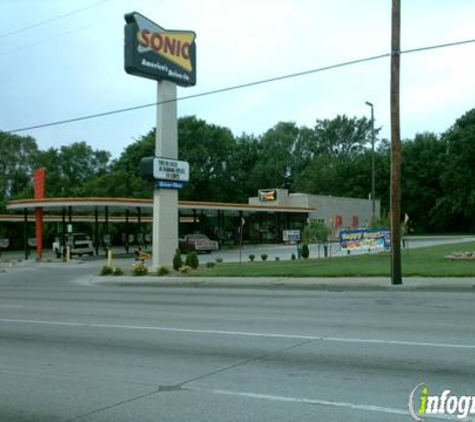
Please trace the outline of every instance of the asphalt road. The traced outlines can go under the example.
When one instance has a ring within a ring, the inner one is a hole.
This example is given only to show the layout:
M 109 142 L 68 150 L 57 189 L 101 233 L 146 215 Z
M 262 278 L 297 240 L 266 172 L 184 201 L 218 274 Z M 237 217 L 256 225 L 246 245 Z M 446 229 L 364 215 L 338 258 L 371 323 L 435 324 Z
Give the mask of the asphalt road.
M 434 394 L 449 388 L 454 394 L 475 395 L 475 298 L 473 293 L 439 293 L 402 291 L 372 292 L 331 292 L 313 291 L 87 286 L 81 283 L 91 273 L 89 265 L 49 265 L 18 266 L 0 274 L 0 421 L 17 422 L 98 421 L 263 421 L 410 421 L 407 404 L 411 390 L 423 381 Z

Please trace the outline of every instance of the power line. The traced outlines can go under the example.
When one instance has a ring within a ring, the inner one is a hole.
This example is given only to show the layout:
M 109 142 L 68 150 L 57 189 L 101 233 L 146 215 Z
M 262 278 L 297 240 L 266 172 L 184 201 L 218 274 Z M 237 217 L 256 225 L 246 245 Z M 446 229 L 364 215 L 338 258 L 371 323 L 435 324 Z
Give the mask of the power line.
M 436 49 L 445 48 L 456 46 L 473 43 L 475 42 L 475 39 L 471 39 L 467 40 L 459 41 L 454 42 L 441 44 L 430 46 L 423 47 L 410 49 L 401 51 L 401 54 L 407 54 L 411 53 L 424 51 Z
M 337 68 L 374 60 L 391 56 L 387 53 L 381 55 L 350 61 L 315 69 L 275 77 L 251 82 L 199 93 L 177 98 L 176 100 L 170 100 L 146 104 L 132 107 L 119 109 L 95 114 L 89 115 L 48 123 L 7 131 L 11 133 L 15 133 L 33 129 L 48 127 L 70 123 L 117 114 L 146 108 L 169 102 L 186 100 L 201 97 L 212 95 L 229 91 L 241 89 L 263 84 L 306 75 L 314 73 Z
M 59 15 L 22 28 L 17 29 L 8 33 L 0 34 L 0 39 L 22 32 L 44 25 L 81 12 L 88 9 L 93 8 L 110 0 L 102 0 L 100 1 L 85 7 L 78 9 L 72 11 L 65 14 Z
M 336 64 L 313 69 L 260 80 L 232 86 L 221 88 L 187 96 L 179 97 L 175 100 L 156 102 L 125 108 L 118 109 L 114 110 L 57 121 L 6 131 L 10 133 L 16 133 L 34 129 L 49 127 L 113 115 L 137 110 L 147 108 L 168 102 L 177 101 L 182 101 L 207 96 L 269 83 L 298 77 L 349 66 L 361 63 L 378 60 L 384 58 L 391 57 L 391 52 L 379 55 L 343 62 Z M 450 47 L 472 43 L 475 43 L 475 39 L 471 39 L 460 41 L 404 50 L 398 53 L 405 54 L 420 52 L 430 50 Z
M 46 39 L 41 40 L 22 46 L 16 47 L 12 49 L 0 52 L 0 56 L 8 55 L 8 54 L 23 50 L 37 45 L 45 43 L 57 38 L 62 38 L 84 30 L 102 23 L 101 21 L 93 23 L 80 27 L 54 36 Z

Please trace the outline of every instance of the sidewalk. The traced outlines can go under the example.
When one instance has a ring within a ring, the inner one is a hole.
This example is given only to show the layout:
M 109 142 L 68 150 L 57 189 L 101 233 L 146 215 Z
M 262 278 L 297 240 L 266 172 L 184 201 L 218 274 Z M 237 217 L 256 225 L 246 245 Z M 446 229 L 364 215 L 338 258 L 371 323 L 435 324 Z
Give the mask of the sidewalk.
M 137 277 L 121 276 L 117 277 L 107 276 L 93 276 L 89 282 L 95 285 L 107 285 L 153 287 L 185 287 L 208 288 L 235 288 L 258 289 L 300 289 L 304 290 L 339 291 L 421 291 L 444 292 L 468 292 L 475 293 L 475 278 L 404 278 L 402 286 L 394 286 L 390 284 L 390 279 L 385 277 L 363 278 L 359 277 L 351 278 L 295 278 L 273 277 L 252 278 L 234 277 L 213 277 L 171 276 L 162 277 L 154 276 Z

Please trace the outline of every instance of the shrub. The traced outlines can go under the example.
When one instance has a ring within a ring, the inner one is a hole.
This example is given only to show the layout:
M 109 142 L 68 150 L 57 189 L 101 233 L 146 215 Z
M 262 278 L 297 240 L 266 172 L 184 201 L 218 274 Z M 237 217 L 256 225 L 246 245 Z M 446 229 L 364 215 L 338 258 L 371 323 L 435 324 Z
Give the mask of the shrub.
M 252 262 L 254 262 L 255 258 L 255 255 L 254 254 L 250 254 L 249 256 L 249 260 Z
M 193 269 L 189 266 L 185 265 L 180 268 L 180 273 L 183 274 L 187 274 Z
M 268 255 L 266 254 L 261 254 L 261 257 L 262 261 L 266 261 L 268 257 Z
M 113 272 L 114 276 L 123 276 L 125 272 L 122 268 L 118 267 L 115 267 Z
M 147 265 L 142 262 L 137 262 L 139 263 L 134 263 L 132 266 L 132 274 L 135 276 L 143 276 L 148 274 L 148 269 Z
M 216 258 L 216 263 L 222 263 L 223 261 L 223 259 L 221 258 Z
M 217 265 L 213 262 L 208 262 L 206 265 L 207 268 L 213 268 Z
M 180 269 L 183 265 L 183 263 L 180 250 L 178 249 L 176 249 L 175 254 L 173 258 L 173 267 L 175 271 L 179 271 Z
M 296 257 L 294 253 L 291 254 L 291 259 L 292 261 L 296 260 Z
M 162 266 L 158 268 L 157 273 L 158 276 L 164 276 L 170 274 L 170 270 L 167 268 L 163 266 Z
M 280 261 L 280 257 L 275 257 L 275 261 Z
M 307 245 L 306 243 L 302 245 L 302 258 L 307 259 L 309 258 L 309 250 L 308 243 Z
M 198 268 L 199 264 L 199 262 L 198 255 L 196 251 L 192 251 L 187 254 L 185 265 L 190 267 L 194 269 Z
M 102 276 L 110 275 L 114 274 L 114 268 L 112 266 L 108 266 L 106 265 L 102 267 L 100 274 Z

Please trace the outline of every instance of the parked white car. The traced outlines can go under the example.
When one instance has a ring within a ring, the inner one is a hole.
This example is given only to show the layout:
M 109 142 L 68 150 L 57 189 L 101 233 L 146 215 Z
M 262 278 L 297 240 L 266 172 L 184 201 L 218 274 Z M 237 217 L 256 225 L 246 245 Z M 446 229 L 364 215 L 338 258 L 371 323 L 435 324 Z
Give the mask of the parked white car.
M 66 242 L 64 246 L 61 242 L 62 238 L 60 237 L 55 239 L 55 242 L 53 242 L 53 251 L 58 258 L 64 254 L 66 245 L 70 247 L 70 254 L 71 256 L 75 255 L 79 256 L 86 255 L 94 256 L 94 251 L 93 242 L 89 236 L 83 233 L 71 233 L 66 235 L 65 240 Z

